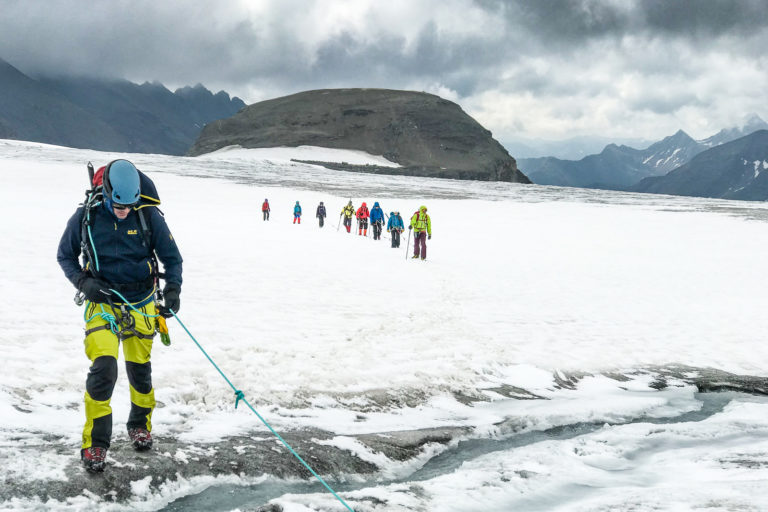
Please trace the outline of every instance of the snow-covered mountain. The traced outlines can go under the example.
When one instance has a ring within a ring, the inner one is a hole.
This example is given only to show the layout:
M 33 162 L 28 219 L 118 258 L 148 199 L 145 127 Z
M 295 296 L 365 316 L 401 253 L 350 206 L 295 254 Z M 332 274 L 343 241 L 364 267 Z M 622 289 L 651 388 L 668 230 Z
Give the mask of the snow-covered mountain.
M 768 130 L 760 130 L 751 134 L 712 148 L 699 154 L 684 165 L 663 176 L 645 179 L 631 189 L 635 191 L 692 196 L 765 201 L 768 197 Z
M 623 190 L 647 177 L 663 175 L 687 163 L 695 156 L 709 148 L 737 139 L 761 129 L 768 128 L 768 124 L 756 115 L 752 115 L 742 126 L 721 130 L 718 134 L 698 142 L 681 130 L 641 150 L 626 146 L 609 145 L 599 154 L 589 156 L 577 161 L 552 158 L 517 158 L 518 166 L 534 183 L 552 185 Z
M 643 158 L 642 162 L 645 167 L 652 171 L 651 175 L 662 175 L 686 163 L 697 154 L 707 149 L 682 130 L 680 130 L 673 135 L 653 144 L 643 151 Z
M 610 189 L 622 190 L 649 176 L 663 175 L 686 162 L 693 156 L 706 149 L 681 130 L 675 134 L 655 143 L 643 150 L 613 144 L 607 145 L 600 154 L 589 156 L 577 161 L 550 158 L 518 159 L 518 166 L 537 184 Z

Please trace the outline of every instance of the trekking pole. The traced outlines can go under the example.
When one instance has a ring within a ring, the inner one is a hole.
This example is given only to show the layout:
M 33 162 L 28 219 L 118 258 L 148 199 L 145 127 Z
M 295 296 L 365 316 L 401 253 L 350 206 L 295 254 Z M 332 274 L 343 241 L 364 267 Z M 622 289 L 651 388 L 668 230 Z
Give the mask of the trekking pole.
M 409 229 L 408 232 L 409 232 L 407 245 L 405 254 L 405 258 L 406 260 L 408 259 L 409 243 L 410 243 L 411 229 Z
M 337 231 L 338 233 L 341 224 L 342 216 L 343 218 L 343 214 L 344 213 L 340 214 L 339 222 L 337 226 Z

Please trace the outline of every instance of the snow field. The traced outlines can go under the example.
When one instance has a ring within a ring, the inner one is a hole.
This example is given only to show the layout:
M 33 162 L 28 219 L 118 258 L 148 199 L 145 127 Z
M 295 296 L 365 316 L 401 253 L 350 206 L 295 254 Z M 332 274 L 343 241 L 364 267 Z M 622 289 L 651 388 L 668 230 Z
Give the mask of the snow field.
M 520 429 L 540 429 L 583 421 L 618 423 L 637 417 L 672 417 L 701 407 L 692 387 L 675 382 L 660 392 L 647 387 L 653 377 L 632 369 L 674 363 L 765 376 L 768 360 L 764 254 L 768 246 L 762 205 L 684 198 L 662 198 L 502 184 L 457 183 L 326 171 L 263 154 L 193 159 L 150 155 L 117 155 L 0 140 L 0 235 L 3 245 L 0 285 L 6 300 L 0 311 L 0 348 L 5 356 L 0 382 L 0 466 L 16 478 L 63 479 L 67 456 L 46 451 L 51 470 L 37 473 L 15 463 L 14 446 L 46 446 L 48 434 L 74 447 L 79 445 L 85 375 L 89 365 L 82 347 L 82 310 L 71 301 L 75 291 L 54 260 L 59 238 L 86 186 L 85 161 L 101 165 L 118 156 L 128 156 L 157 183 L 167 220 L 185 260 L 180 318 L 248 400 L 278 429 L 318 427 L 338 434 L 331 442 L 359 453 L 397 477 L 413 469 L 365 452 L 349 435 L 444 426 L 470 426 L 480 435 L 504 436 Z M 417 484 L 375 488 L 348 494 L 386 497 L 387 506 L 360 505 L 360 510 L 424 506 L 430 510 L 509 510 L 545 504 L 543 510 L 647 510 L 664 503 L 689 507 L 765 506 L 755 489 L 765 482 L 765 404 L 734 402 L 721 414 L 691 426 L 621 425 L 564 441 L 542 443 L 469 461 L 458 472 Z M 190 442 L 215 441 L 227 436 L 265 430 L 245 408 L 234 409 L 234 393 L 174 321 L 170 321 L 172 347 L 154 346 L 153 373 L 158 407 L 153 417 L 154 431 Z M 406 232 L 400 249 L 336 229 L 341 209 L 350 197 L 354 203 L 380 201 L 385 213 L 398 209 L 406 221 L 421 203 L 427 205 L 434 224 L 427 262 L 405 260 Z M 621 382 L 598 375 L 582 379 L 575 390 L 556 389 L 553 371 L 598 372 L 617 369 L 632 373 L 633 381 Z M 128 416 L 129 394 L 122 365 L 112 402 L 116 436 Z M 307 499 L 332 511 L 331 496 L 281 497 L 285 510 L 310 510 Z M 550 400 L 508 400 L 494 389 L 515 386 Z M 166 500 L 138 481 L 135 494 L 142 503 Z M 326 227 L 319 230 L 313 212 L 321 199 L 329 210 Z M 268 196 L 273 209 L 270 222 L 261 222 L 260 204 Z M 302 225 L 290 224 L 296 199 L 304 206 Z M 488 401 L 461 403 L 458 394 Z M 758 466 L 743 467 L 741 455 Z M 733 215 L 716 212 L 720 208 L 733 208 Z M 655 469 L 675 478 L 657 478 Z M 589 488 L 610 489 L 598 495 Z
M 375 241 L 336 230 L 339 211 L 349 198 L 322 193 L 324 183 L 309 184 L 313 190 L 298 190 L 183 177 L 143 166 L 159 187 L 167 220 L 185 258 L 181 318 L 229 377 L 255 404 L 290 408 L 309 407 L 323 396 L 335 404 L 369 404 L 366 395 L 382 395 L 388 400 L 414 404 L 449 391 L 469 392 L 511 377 L 507 369 L 527 365 L 548 370 L 560 368 L 587 371 L 677 362 L 756 374 L 768 364 L 768 348 L 758 341 L 766 326 L 763 286 L 767 272 L 757 257 L 768 244 L 763 223 L 711 213 L 668 212 L 639 207 L 559 202 L 525 202 L 429 199 L 422 201 L 381 199 L 385 212 L 398 208 L 406 219 L 422 202 L 428 205 L 434 228 L 427 262 L 405 260 L 406 233 L 401 250 L 389 249 L 389 240 Z M 77 402 L 87 365 L 81 346 L 82 312 L 70 302 L 74 291 L 54 262 L 58 237 L 84 190 L 85 174 L 78 150 L 61 150 L 60 158 L 72 151 L 71 161 L 57 162 L 5 159 L 1 205 L 5 219 L 3 236 L 8 248 L 0 276 L 14 291 L 14 300 L 3 310 L 1 343 L 9 356 L 2 389 L 25 388 L 58 405 L 63 391 L 71 407 Z M 158 399 L 170 408 L 164 415 L 183 425 L 192 413 L 230 409 L 233 395 L 179 327 L 171 320 L 172 348 L 156 344 L 153 367 Z M 313 210 L 322 199 L 330 214 L 325 228 L 318 230 Z M 402 186 L 400 178 L 358 175 L 360 180 L 379 181 L 390 190 Z M 292 206 L 298 198 L 304 207 L 303 224 L 292 226 Z M 261 222 L 260 203 L 269 196 L 273 220 Z M 191 159 L 175 159 L 177 167 L 206 165 Z M 355 206 L 375 199 L 352 197 Z

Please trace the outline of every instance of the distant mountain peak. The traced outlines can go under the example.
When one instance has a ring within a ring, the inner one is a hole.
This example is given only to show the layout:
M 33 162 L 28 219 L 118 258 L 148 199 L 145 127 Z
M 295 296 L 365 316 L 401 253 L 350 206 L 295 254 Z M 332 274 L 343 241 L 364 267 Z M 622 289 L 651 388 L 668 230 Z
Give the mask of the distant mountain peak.
M 723 144 L 750 134 L 759 130 L 768 129 L 768 125 L 757 113 L 752 113 L 745 117 L 742 125 L 721 130 L 716 134 L 699 142 L 708 147 L 712 147 Z
M 664 138 L 661 142 L 668 143 L 695 143 L 695 140 L 683 130 L 680 129 L 672 135 Z
M 5 60 L 0 59 L 0 137 L 40 142 L 71 147 L 88 148 L 107 151 L 125 151 L 147 153 L 184 154 L 195 140 L 202 126 L 209 122 L 231 116 L 244 107 L 242 100 L 230 100 L 226 92 L 215 96 L 199 83 L 185 95 L 174 95 L 158 80 L 138 84 L 122 78 L 105 78 L 95 74 L 88 76 L 46 76 L 34 78 L 26 75 Z
M 768 130 L 758 130 L 750 134 L 709 149 L 701 153 L 682 166 L 663 176 L 646 178 L 631 189 L 635 191 L 656 193 L 762 201 L 768 199 L 768 174 L 760 172 L 768 166 Z
M 183 96 L 213 96 L 213 94 L 210 90 L 200 83 L 198 83 L 193 86 L 186 86 L 179 88 L 175 91 L 175 94 Z
M 743 128 L 748 128 L 755 127 L 755 131 L 761 129 L 766 129 L 768 125 L 759 115 L 755 113 L 751 113 L 745 117 L 745 120 L 743 124 Z

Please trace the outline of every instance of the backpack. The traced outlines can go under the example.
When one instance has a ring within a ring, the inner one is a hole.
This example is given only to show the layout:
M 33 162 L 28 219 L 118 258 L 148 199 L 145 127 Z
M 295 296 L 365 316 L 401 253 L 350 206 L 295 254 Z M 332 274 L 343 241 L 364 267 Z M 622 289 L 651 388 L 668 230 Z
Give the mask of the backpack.
M 84 267 L 96 277 L 99 271 L 95 254 L 95 250 L 90 239 L 90 232 L 93 221 L 90 211 L 101 205 L 104 200 L 104 182 L 109 164 L 101 167 L 95 173 L 92 163 L 88 162 L 87 166 L 91 188 L 85 191 L 86 200 L 80 205 L 84 208 L 81 224 L 81 250 L 84 261 Z M 165 277 L 163 273 L 159 273 L 156 252 L 151 248 L 152 230 L 142 209 L 150 207 L 156 207 L 161 204 L 156 187 L 151 179 L 139 170 L 140 186 L 140 197 L 138 205 L 134 210 L 138 216 L 143 245 L 152 251 L 151 258 L 154 284 L 160 296 L 160 289 L 158 285 L 158 280 Z M 157 211 L 162 215 L 158 207 Z

